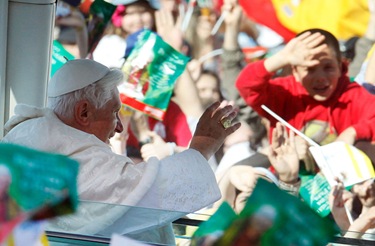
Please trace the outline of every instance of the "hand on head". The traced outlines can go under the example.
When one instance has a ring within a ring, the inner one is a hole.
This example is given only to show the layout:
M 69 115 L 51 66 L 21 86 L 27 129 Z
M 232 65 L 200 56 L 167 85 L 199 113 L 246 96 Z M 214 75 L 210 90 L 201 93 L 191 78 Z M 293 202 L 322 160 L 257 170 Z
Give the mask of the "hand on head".
M 206 109 L 200 119 L 198 123 L 190 145 L 190 148 L 196 149 L 198 151 L 208 160 L 220 147 L 223 143 L 226 137 L 235 131 L 242 125 L 238 122 L 232 124 L 231 121 L 236 117 L 237 113 L 232 105 L 228 105 L 224 106 L 225 104 L 220 105 L 220 103 L 216 102 Z M 223 124 L 223 123 L 227 121 L 230 123 L 226 129 Z
M 328 46 L 321 43 L 324 41 L 325 37 L 321 34 L 317 32 L 312 34 L 310 32 L 306 32 L 291 40 L 285 47 L 282 51 L 283 53 L 283 57 L 287 59 L 289 65 L 296 66 L 300 66 L 311 67 L 316 65 L 320 62 L 314 58 L 314 56 L 318 54 Z

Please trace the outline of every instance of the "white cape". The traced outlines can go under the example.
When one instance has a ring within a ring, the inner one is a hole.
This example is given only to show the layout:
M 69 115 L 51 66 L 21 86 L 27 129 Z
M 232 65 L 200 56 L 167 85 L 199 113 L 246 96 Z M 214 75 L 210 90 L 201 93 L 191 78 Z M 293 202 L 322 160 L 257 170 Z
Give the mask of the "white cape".
M 205 159 L 198 151 L 190 149 L 161 160 L 154 158 L 147 162 L 135 164 L 127 157 L 113 153 L 109 146 L 94 136 L 71 127 L 60 121 L 51 109 L 34 107 L 25 105 L 16 105 L 15 114 L 5 125 L 6 134 L 2 141 L 21 145 L 44 151 L 57 153 L 66 155 L 80 162 L 80 169 L 78 179 L 78 192 L 81 200 L 96 201 L 103 203 L 128 205 L 115 207 L 104 204 L 82 204 L 77 219 L 72 219 L 73 216 L 63 216 L 59 222 L 61 228 L 72 229 L 77 233 L 92 234 L 107 230 L 112 224 L 126 214 L 130 206 L 146 207 L 164 210 L 178 211 L 182 213 L 163 213 L 162 217 L 154 218 L 150 216 L 139 222 L 142 226 L 153 227 L 170 222 L 187 213 L 193 212 L 212 204 L 221 197 L 213 172 Z M 116 225 L 117 233 L 129 232 L 130 227 L 121 229 Z

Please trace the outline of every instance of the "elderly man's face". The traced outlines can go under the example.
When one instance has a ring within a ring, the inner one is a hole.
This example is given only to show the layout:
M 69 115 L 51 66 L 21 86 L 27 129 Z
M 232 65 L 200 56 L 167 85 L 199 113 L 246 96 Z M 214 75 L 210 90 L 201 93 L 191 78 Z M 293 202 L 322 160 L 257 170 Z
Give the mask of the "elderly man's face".
M 94 116 L 90 126 L 90 131 L 98 138 L 104 142 L 108 143 L 110 138 L 117 132 L 119 133 L 123 131 L 123 126 L 119 118 L 118 114 L 121 107 L 121 103 L 117 92 L 116 95 L 101 109 L 97 110 Z

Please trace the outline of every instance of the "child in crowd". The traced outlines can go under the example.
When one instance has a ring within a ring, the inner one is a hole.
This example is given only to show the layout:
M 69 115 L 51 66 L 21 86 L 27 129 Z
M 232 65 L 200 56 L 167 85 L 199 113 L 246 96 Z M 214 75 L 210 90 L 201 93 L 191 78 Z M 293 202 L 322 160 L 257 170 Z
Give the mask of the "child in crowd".
M 93 53 L 93 59 L 109 67 L 121 68 L 124 62 L 124 57 L 129 54 L 126 53 L 129 52 L 132 40 L 126 41 L 132 34 L 136 35 L 136 33 L 144 28 L 155 30 L 154 13 L 157 7 L 152 3 L 146 0 L 128 0 L 124 5 L 117 5 L 116 9 L 112 16 L 110 24 L 106 30 L 105 34 L 101 39 Z
M 342 61 L 337 39 L 330 33 L 321 29 L 309 29 L 299 34 L 293 39 L 278 53 L 264 60 L 250 64 L 243 70 L 236 81 L 236 85 L 241 95 L 249 105 L 261 115 L 267 118 L 271 124 L 271 129 L 276 125 L 277 121 L 260 107 L 265 105 L 297 129 L 303 132 L 319 144 L 323 145 L 333 141 L 343 141 L 349 144 L 365 143 L 372 148 L 375 137 L 375 97 L 369 93 L 366 89 L 355 82 L 351 83 L 347 74 L 347 66 Z M 330 197 L 331 211 L 336 223 L 344 230 L 357 231 L 363 233 L 374 227 L 374 202 L 373 198 L 374 186 L 373 181 L 369 180 L 354 186 L 351 192 L 343 190 L 343 184 L 333 187 Z M 344 201 L 353 199 L 353 195 L 357 196 L 362 204 L 361 216 L 353 216 L 354 222 L 350 225 L 346 212 L 350 209 L 344 207 Z M 286 66 L 290 66 L 292 74 L 285 77 L 271 78 L 275 73 Z M 359 237 L 363 234 L 349 233 L 344 235 Z
M 221 91 L 220 82 L 220 78 L 215 72 L 208 70 L 203 70 L 200 75 L 196 82 L 196 86 L 198 90 L 199 97 L 201 101 L 203 108 L 206 108 L 214 102 L 217 101 L 221 101 L 224 99 L 222 94 Z
M 360 139 L 369 142 L 375 141 L 375 97 L 366 91 L 366 89 L 356 83 L 351 83 L 347 75 L 347 65 L 342 63 L 338 40 L 330 33 L 321 29 L 310 29 L 301 33 L 294 38 L 278 53 L 264 60 L 247 65 L 237 78 L 236 85 L 241 95 L 249 105 L 261 115 L 267 118 L 271 124 L 271 131 L 277 121 L 260 107 L 265 105 L 279 115 L 294 127 L 300 130 L 320 144 L 324 144 L 334 141 L 343 141 L 349 144 L 353 144 Z M 272 79 L 274 74 L 285 66 L 292 66 L 292 75 Z

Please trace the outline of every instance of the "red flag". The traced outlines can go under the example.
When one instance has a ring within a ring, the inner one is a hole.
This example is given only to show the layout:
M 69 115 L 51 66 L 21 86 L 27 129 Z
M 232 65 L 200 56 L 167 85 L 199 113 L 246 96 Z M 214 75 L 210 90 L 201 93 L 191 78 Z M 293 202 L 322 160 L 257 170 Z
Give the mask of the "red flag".
M 242 7 L 248 17 L 258 23 L 268 27 L 277 33 L 284 38 L 285 42 L 287 42 L 295 37 L 296 33 L 293 32 L 281 24 L 277 17 L 275 9 L 271 0 L 239 0 L 239 3 Z

